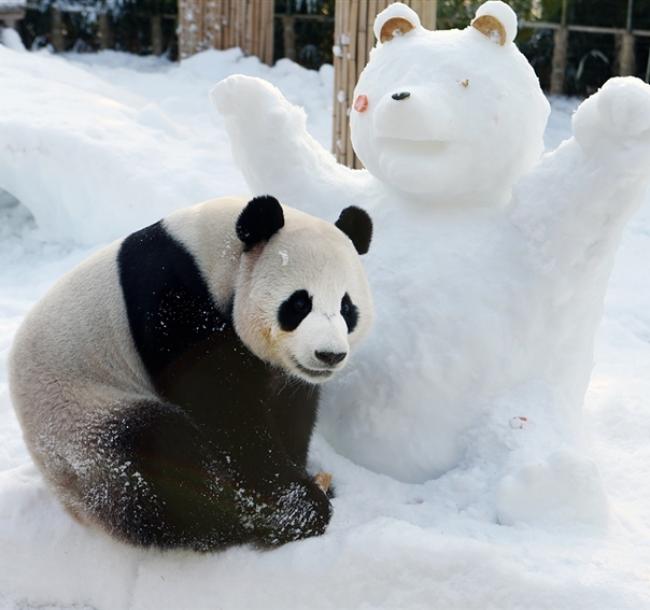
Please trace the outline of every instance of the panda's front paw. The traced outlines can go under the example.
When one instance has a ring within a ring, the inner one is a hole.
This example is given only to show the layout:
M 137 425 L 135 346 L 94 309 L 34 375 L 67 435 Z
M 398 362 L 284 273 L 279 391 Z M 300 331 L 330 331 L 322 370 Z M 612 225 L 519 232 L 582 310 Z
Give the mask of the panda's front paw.
M 606 527 L 608 520 L 608 504 L 596 466 L 593 462 L 573 452 L 566 450 L 561 450 L 549 455 L 546 459 L 520 467 L 517 471 L 503 478 L 497 488 L 497 517 L 500 524 L 507 525 L 525 524 L 540 527 L 552 527 L 581 524 L 601 529 Z
M 612 145 L 626 146 L 639 144 L 650 152 L 650 86 L 636 77 L 616 77 L 607 81 L 600 90 L 582 103 L 573 117 L 573 125 L 576 138 L 583 148 L 588 149 L 600 146 L 606 147 Z
M 258 529 L 259 543 L 264 546 L 277 546 L 288 542 L 321 535 L 325 532 L 331 518 L 332 510 L 331 504 L 325 492 L 314 481 L 296 481 L 278 490 L 270 504 L 260 512 L 263 514 L 263 521 Z

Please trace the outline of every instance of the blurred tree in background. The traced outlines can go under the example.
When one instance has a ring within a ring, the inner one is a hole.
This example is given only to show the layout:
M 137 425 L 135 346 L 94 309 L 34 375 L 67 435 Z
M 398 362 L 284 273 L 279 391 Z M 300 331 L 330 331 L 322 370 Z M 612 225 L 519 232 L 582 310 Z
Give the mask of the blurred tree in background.
M 275 0 L 275 10 L 276 14 L 274 36 L 274 54 L 276 58 L 286 57 L 310 69 L 316 69 L 325 63 L 332 63 L 332 51 L 334 31 L 334 14 L 335 0 Z
M 141 54 L 153 53 L 151 18 L 166 16 L 160 21 L 162 30 L 163 50 L 172 60 L 176 58 L 177 47 L 175 27 L 175 17 L 178 11 L 177 0 L 29 0 L 26 18 L 21 22 L 19 31 L 24 42 L 28 48 L 38 48 L 52 43 L 52 9 L 58 9 L 62 16 L 65 39 L 65 50 L 82 52 L 95 51 L 101 47 L 101 21 L 106 18 L 112 39 L 104 45 L 118 50 Z
M 89 51 L 107 47 L 135 53 L 164 53 L 171 59 L 177 58 L 176 24 L 177 0 L 29 0 L 27 18 L 20 24 L 20 32 L 27 46 L 38 48 L 52 42 L 51 30 L 52 24 L 51 7 L 59 7 L 62 16 L 66 50 Z M 332 63 L 335 0 L 267 0 L 274 3 L 274 55 L 276 59 L 287 57 L 308 68 L 317 68 L 324 63 Z M 617 60 L 622 37 L 604 33 L 569 32 L 565 86 L 566 94 L 587 95 L 599 87 L 607 78 L 618 73 Z M 628 0 L 568 0 L 567 23 L 572 25 L 626 28 Z M 516 42 L 533 66 L 544 88 L 549 88 L 554 41 L 553 30 L 521 27 Z M 443 29 L 467 26 L 482 0 L 437 0 L 438 28 Z M 557 23 L 561 22 L 562 0 L 508 0 L 521 21 L 540 21 Z M 635 45 L 636 74 L 644 79 L 649 65 L 650 37 L 636 37 Z M 633 29 L 650 31 L 650 0 L 634 0 Z M 111 41 L 101 34 L 108 22 Z M 155 27 L 152 19 L 160 17 Z

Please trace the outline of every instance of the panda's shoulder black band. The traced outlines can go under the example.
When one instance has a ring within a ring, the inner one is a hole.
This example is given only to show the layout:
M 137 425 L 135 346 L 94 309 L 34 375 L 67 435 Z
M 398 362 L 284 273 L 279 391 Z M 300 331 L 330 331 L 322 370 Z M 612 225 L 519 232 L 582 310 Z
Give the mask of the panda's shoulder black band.
M 137 350 L 155 386 L 171 365 L 184 354 L 216 333 L 222 332 L 230 323 L 229 312 L 221 312 L 215 304 L 197 262 L 185 246 L 171 235 L 162 221 L 129 235 L 120 246 L 117 260 L 119 276 L 131 333 Z

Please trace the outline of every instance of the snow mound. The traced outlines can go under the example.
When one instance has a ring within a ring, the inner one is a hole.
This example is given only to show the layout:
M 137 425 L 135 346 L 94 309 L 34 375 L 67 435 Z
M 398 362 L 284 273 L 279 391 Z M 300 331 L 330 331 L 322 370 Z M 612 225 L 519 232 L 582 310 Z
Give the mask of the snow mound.
M 594 463 L 573 452 L 562 450 L 551 454 L 547 460 L 527 465 L 514 474 L 506 477 L 501 481 L 497 493 L 497 513 L 499 522 L 505 525 L 512 525 L 520 523 L 545 527 L 570 523 L 591 525 L 602 528 L 607 527 L 608 515 L 607 501 L 597 469 Z
M 218 145 L 209 126 L 215 123 L 206 92 L 214 81 L 235 72 L 264 76 L 293 92 L 295 101 L 317 113 L 328 111 L 321 90 L 331 88 L 331 67 L 326 68 L 319 73 L 307 71 L 290 62 L 279 62 L 273 70 L 253 58 L 245 58 L 237 48 L 224 52 L 206 51 L 177 66 L 160 59 L 146 66 L 157 70 L 141 77 L 141 83 L 131 82 L 128 88 L 120 87 L 121 78 L 129 78 L 128 59 L 112 52 L 101 53 L 99 64 L 110 76 L 99 77 L 81 61 L 74 62 L 42 52 L 35 54 L 18 53 L 0 46 L 0 89 L 3 93 L 3 107 L 0 116 L 0 188 L 10 192 L 32 212 L 40 229 L 49 239 L 87 244 L 103 243 L 152 222 L 178 208 L 221 194 L 239 194 L 247 190 L 229 161 L 229 145 Z
M 12 28 L 4 28 L 0 27 L 0 45 L 3 45 L 15 51 L 24 51 L 26 50 L 18 33 Z

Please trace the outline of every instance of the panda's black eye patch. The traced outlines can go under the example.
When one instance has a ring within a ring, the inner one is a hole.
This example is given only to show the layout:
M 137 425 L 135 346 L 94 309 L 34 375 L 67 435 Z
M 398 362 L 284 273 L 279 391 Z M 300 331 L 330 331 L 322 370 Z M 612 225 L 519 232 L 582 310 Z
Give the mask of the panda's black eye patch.
M 358 309 L 353 303 L 347 292 L 342 299 L 340 312 L 346 323 L 349 334 L 353 331 L 357 325 L 359 316 Z
M 302 321 L 312 310 L 312 299 L 306 290 L 297 290 L 289 298 L 282 303 L 278 311 L 278 320 L 281 328 L 285 331 L 292 331 L 296 329 Z

